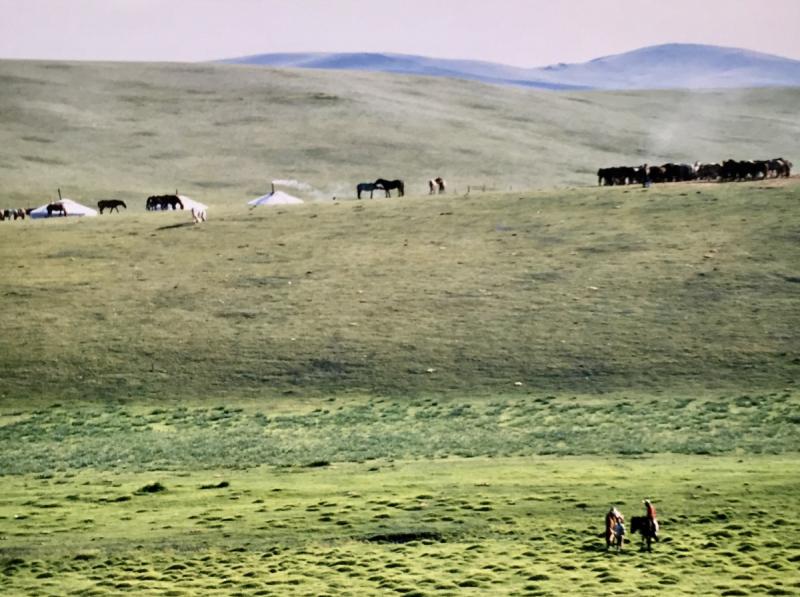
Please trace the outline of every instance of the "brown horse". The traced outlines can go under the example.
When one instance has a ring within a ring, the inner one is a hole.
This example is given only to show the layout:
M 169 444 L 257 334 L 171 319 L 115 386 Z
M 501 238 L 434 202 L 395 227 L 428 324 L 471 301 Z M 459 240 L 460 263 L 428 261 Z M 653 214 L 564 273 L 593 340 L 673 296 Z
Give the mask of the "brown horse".
M 103 209 L 109 209 L 109 213 L 115 209 L 119 214 L 119 208 L 120 206 L 126 209 L 127 207 L 124 201 L 120 200 L 113 199 L 111 200 L 101 200 L 97 203 L 100 214 L 103 214 Z
M 54 212 L 60 212 L 61 215 L 65 217 L 68 215 L 67 211 L 64 205 L 59 203 L 52 203 L 47 206 L 47 211 L 48 217 L 52 217 Z

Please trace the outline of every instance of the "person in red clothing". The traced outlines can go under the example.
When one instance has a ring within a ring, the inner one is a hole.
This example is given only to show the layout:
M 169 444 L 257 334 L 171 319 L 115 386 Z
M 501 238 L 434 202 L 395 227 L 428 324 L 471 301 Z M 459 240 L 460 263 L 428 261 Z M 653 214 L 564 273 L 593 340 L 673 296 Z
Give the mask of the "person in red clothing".
M 658 541 L 658 532 L 659 528 L 658 523 L 656 519 L 656 512 L 655 508 L 647 498 L 643 502 L 645 505 L 646 513 L 648 520 L 652 521 L 653 529 L 653 535 L 656 541 Z

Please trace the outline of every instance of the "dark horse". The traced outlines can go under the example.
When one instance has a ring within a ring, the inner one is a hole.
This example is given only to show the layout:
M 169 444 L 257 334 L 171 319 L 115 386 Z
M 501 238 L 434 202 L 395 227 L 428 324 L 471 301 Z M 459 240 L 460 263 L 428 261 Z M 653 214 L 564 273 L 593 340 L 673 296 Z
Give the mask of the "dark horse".
M 103 209 L 109 209 L 109 213 L 110 212 L 116 209 L 119 214 L 119 207 L 127 208 L 125 201 L 112 199 L 113 200 L 101 200 L 97 203 L 100 214 L 103 214 Z
M 179 209 L 185 209 L 178 195 L 165 195 L 163 196 L 152 196 L 147 199 L 146 206 L 146 210 L 167 210 L 168 207 L 174 210 Z
M 68 214 L 66 209 L 64 205 L 59 203 L 53 203 L 46 206 L 48 217 L 52 217 L 54 212 L 59 212 L 63 216 L 67 216 Z
M 374 190 L 384 190 L 384 188 L 380 186 L 373 183 L 359 183 L 357 186 L 357 198 L 361 200 L 361 193 L 368 191 L 370 192 L 370 198 L 373 198 L 373 194 Z
M 642 516 L 636 516 L 631 518 L 631 533 L 639 532 L 641 535 L 641 541 L 640 545 L 643 550 L 646 541 L 647 550 L 651 552 L 651 541 L 656 538 L 656 529 L 655 522 L 650 518 Z
M 386 197 L 391 197 L 390 190 L 393 189 L 397 189 L 400 197 L 404 197 L 404 184 L 402 180 L 396 180 L 390 181 L 383 179 L 379 179 L 374 182 L 375 188 L 379 187 L 384 189 L 386 193 Z

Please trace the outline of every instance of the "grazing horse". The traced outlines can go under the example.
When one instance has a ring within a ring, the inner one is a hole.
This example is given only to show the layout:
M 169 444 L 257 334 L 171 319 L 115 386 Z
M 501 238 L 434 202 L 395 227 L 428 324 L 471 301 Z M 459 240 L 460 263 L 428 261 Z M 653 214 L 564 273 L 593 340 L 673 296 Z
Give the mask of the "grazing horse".
M 176 195 L 168 195 L 163 197 L 162 209 L 166 209 L 168 205 L 172 210 L 177 210 L 179 205 L 181 210 L 185 208 L 180 198 Z
M 101 200 L 97 203 L 100 214 L 103 214 L 103 210 L 107 208 L 110 212 L 116 209 L 119 214 L 118 206 L 122 206 L 123 208 L 127 208 L 125 201 L 112 199 L 113 200 Z
M 146 210 L 166 210 L 169 208 L 176 210 L 180 205 L 180 209 L 184 209 L 183 203 L 177 195 L 165 195 L 163 196 L 152 196 L 147 199 L 146 206 Z
M 391 197 L 390 190 L 394 189 L 398 189 L 398 196 L 403 197 L 404 195 L 404 184 L 402 180 L 395 180 L 391 181 L 383 179 L 377 179 L 374 184 L 377 189 L 379 187 L 384 189 L 386 193 L 386 197 Z
M 368 191 L 370 192 L 370 197 L 372 200 L 374 190 L 383 190 L 383 187 L 380 186 L 373 183 L 359 183 L 357 186 L 357 195 L 358 199 L 361 199 L 361 193 Z
M 642 550 L 646 541 L 647 550 L 651 552 L 651 541 L 656 538 L 656 523 L 650 518 L 642 516 L 636 516 L 631 518 L 631 533 L 639 532 L 641 535 L 641 541 L 640 546 Z
M 53 203 L 46 206 L 48 217 L 52 217 L 54 212 L 60 212 L 61 215 L 65 217 L 68 215 L 67 211 L 64 205 L 59 203 Z
M 441 194 L 445 193 L 445 189 L 446 185 L 445 180 L 440 177 L 439 177 L 434 181 L 438 187 L 438 193 Z
M 191 207 L 191 211 L 194 223 L 198 223 L 206 220 L 206 209 L 198 207 Z

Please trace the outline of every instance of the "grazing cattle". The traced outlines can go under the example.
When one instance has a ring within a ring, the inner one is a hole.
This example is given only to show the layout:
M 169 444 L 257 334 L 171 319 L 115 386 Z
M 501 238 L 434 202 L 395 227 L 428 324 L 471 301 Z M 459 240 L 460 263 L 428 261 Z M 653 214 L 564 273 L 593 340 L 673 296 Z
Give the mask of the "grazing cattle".
M 791 174 L 792 163 L 782 158 L 777 158 L 772 160 L 767 160 L 768 170 L 768 174 L 773 174 L 774 178 L 784 177 L 788 178 Z
M 431 195 L 435 194 L 437 187 L 436 181 L 432 179 L 428 181 L 429 187 L 429 195 Z
M 445 180 L 440 177 L 438 177 L 434 181 L 438 187 L 438 193 L 441 194 L 445 193 L 446 185 Z
M 63 204 L 59 203 L 53 203 L 48 205 L 47 206 L 47 217 L 52 217 L 54 212 L 59 212 L 65 218 L 68 214 L 66 208 Z
M 98 202 L 99 213 L 102 214 L 104 209 L 109 209 L 109 213 L 115 209 L 119 214 L 119 207 L 121 206 L 126 209 L 127 207 L 124 201 L 120 200 L 102 200 Z
M 687 181 L 696 180 L 696 171 L 694 166 L 690 164 L 679 164 L 679 176 L 678 180 L 683 182 Z
M 652 183 L 675 182 L 684 182 L 697 180 L 726 182 L 733 181 L 761 180 L 774 177 L 790 177 L 792 164 L 782 157 L 770 160 L 759 160 L 739 161 L 731 159 L 720 163 L 705 164 L 700 162 L 692 164 L 679 164 L 669 163 L 659 166 L 631 168 L 624 167 L 602 168 L 597 171 L 598 185 L 621 185 L 646 182 L 648 178 Z
M 393 188 L 398 190 L 398 196 L 403 197 L 404 195 L 404 185 L 403 181 L 398 179 L 391 181 L 383 179 L 379 179 L 374 182 L 376 188 L 379 187 L 384 189 L 387 197 L 392 197 L 390 192 Z
M 370 197 L 372 200 L 374 190 L 383 190 L 383 188 L 373 183 L 359 183 L 357 186 L 357 198 L 361 200 L 361 193 L 368 191 L 370 192 Z
M 721 164 L 716 163 L 714 164 L 699 164 L 697 171 L 697 179 L 700 180 L 716 181 L 721 177 L 722 169 Z

